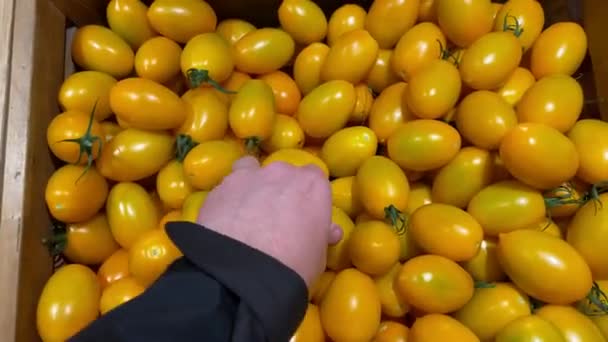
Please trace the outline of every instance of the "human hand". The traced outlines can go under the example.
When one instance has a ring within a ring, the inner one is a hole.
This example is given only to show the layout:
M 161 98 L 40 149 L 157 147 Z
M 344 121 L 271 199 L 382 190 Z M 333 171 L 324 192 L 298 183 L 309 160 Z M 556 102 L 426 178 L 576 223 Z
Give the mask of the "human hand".
M 200 211 L 197 222 L 209 229 L 239 241 L 277 259 L 300 275 L 310 288 L 319 275 L 323 272 L 326 264 L 326 252 L 328 244 L 338 243 L 342 236 L 342 230 L 331 222 L 332 206 L 330 184 L 323 172 L 315 166 L 296 167 L 282 162 L 276 162 L 262 168 L 254 157 L 244 157 L 233 164 L 233 172 L 224 179 L 222 183 L 209 193 Z

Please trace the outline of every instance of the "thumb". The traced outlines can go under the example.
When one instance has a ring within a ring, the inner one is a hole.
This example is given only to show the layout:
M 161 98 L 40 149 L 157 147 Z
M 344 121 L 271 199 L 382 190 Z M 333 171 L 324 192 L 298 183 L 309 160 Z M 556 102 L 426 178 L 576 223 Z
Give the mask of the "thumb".
M 331 245 L 337 244 L 342 238 L 343 236 L 343 231 L 340 226 L 334 223 L 333 222 L 329 230 L 328 243 Z

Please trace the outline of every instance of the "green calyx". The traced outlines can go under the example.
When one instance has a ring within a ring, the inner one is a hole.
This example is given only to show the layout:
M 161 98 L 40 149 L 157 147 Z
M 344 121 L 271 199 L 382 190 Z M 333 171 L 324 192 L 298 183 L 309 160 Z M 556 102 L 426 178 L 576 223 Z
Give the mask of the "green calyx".
M 210 85 L 219 91 L 223 93 L 230 94 L 236 94 L 236 92 L 224 88 L 216 81 L 211 78 L 208 70 L 191 68 L 187 72 L 187 77 L 190 84 L 191 88 L 196 88 L 206 83 Z
M 406 216 L 398 209 L 394 205 L 390 205 L 384 209 L 385 214 L 385 218 L 389 221 L 399 235 L 405 234 L 407 229 L 407 225 L 408 221 Z
M 603 208 L 603 204 L 599 197 L 602 194 L 608 192 L 608 181 L 604 181 L 592 185 L 590 189 L 578 198 L 576 198 L 574 193 L 575 189 L 573 184 L 569 182 L 561 186 L 547 192 L 544 199 L 548 214 L 548 217 L 551 218 L 550 213 L 550 209 L 553 208 L 573 204 L 577 205 L 578 207 L 582 206 L 588 202 L 593 201 L 596 210 Z
M 591 316 L 605 315 L 608 314 L 608 298 L 596 282 L 593 282 L 593 286 L 585 299 L 587 305 L 584 306 L 581 311 L 585 314 Z
M 51 236 L 42 240 L 42 243 L 47 246 L 51 255 L 54 257 L 60 255 L 64 251 L 67 246 L 67 235 L 66 226 L 63 222 L 55 221 L 51 225 Z
M 475 281 L 474 286 L 477 289 L 481 289 L 494 288 L 497 286 L 493 283 L 488 282 L 484 281 L 479 280 Z
M 518 18 L 507 13 L 504 18 L 503 23 L 503 31 L 507 32 L 510 31 L 517 37 L 519 37 L 523 34 L 524 30 L 524 29 L 519 22 Z
M 451 51 L 446 47 L 443 44 L 439 39 L 437 39 L 440 49 L 440 56 L 439 54 L 440 59 L 448 61 L 451 60 L 453 64 L 457 67 L 459 66 L 460 61 L 455 53 Z
M 250 137 L 245 139 L 245 146 L 247 153 L 251 155 L 258 156 L 260 152 L 260 149 L 261 139 L 257 137 Z
M 185 134 L 179 134 L 176 138 L 176 158 L 179 162 L 183 162 L 186 156 L 192 149 L 198 145 L 198 143 L 194 141 L 191 137 Z

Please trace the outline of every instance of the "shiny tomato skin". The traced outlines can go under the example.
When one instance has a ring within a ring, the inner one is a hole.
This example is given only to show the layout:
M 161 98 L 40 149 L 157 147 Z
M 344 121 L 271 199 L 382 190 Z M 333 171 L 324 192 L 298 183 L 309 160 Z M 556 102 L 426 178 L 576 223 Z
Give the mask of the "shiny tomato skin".
M 504 100 L 512 106 L 516 106 L 529 88 L 536 82 L 534 75 L 527 69 L 523 67 L 517 67 L 502 86 L 498 89 L 496 91 Z
M 274 28 L 263 28 L 254 30 L 243 37 L 234 45 L 233 53 L 236 68 L 243 72 L 251 74 L 266 74 L 278 70 L 287 64 L 291 59 L 295 50 L 295 43 L 293 39 L 289 34 L 282 30 Z
M 339 130 L 345 126 L 355 105 L 356 99 L 356 93 L 353 85 L 347 81 L 341 80 L 332 80 L 324 83 L 314 89 L 303 98 L 298 108 L 296 116 L 300 125 L 306 134 L 313 138 L 326 138 Z M 325 115 L 332 112 L 331 116 Z
M 324 297 L 336 276 L 336 273 L 332 271 L 326 270 L 319 277 L 316 281 L 312 288 L 309 292 L 309 301 L 318 306 L 322 301 Z
M 111 89 L 110 96 L 110 107 L 117 117 L 129 127 L 150 130 L 161 130 L 177 128 L 184 122 L 187 110 L 183 101 L 174 93 L 171 90 L 160 84 L 150 80 L 142 78 L 129 78 L 120 81 Z
M 321 70 L 324 64 L 330 49 L 325 43 L 313 43 L 302 49 L 295 59 L 293 69 L 293 77 L 301 92 L 305 95 L 309 93 L 322 83 L 321 78 Z
M 291 116 L 282 114 L 277 114 L 272 134 L 266 141 L 262 142 L 262 148 L 266 153 L 271 153 L 281 149 L 292 148 L 302 148 L 305 141 L 305 136 L 303 131 L 296 119 Z
M 461 146 L 461 139 L 456 129 L 444 122 L 433 120 L 414 120 L 404 124 L 395 131 L 389 138 L 387 142 L 388 152 L 389 157 L 400 166 L 405 169 L 416 171 L 426 171 L 436 169 L 445 165 L 456 156 Z
M 380 49 L 377 56 L 376 61 L 374 65 L 368 74 L 365 82 L 373 92 L 378 94 L 391 85 L 399 82 L 400 78 L 393 70 L 391 61 L 393 58 L 393 50 L 384 49 Z
M 409 189 L 409 184 L 406 175 L 396 163 L 386 157 L 378 156 L 373 156 L 364 162 L 358 170 L 355 179 L 355 192 L 360 199 L 365 210 L 373 217 L 380 220 L 384 219 L 385 215 L 385 208 L 391 205 L 402 212 L 406 210 L 408 201 Z
M 587 52 L 587 39 L 586 34 L 582 27 L 578 24 L 573 22 L 558 22 L 545 29 L 539 36 L 531 50 L 530 69 L 536 78 L 539 79 L 545 76 L 556 73 L 561 74 L 570 75 L 574 74 L 581 64 Z
M 181 98 L 185 102 L 188 109 L 184 122 L 175 132 L 190 136 L 196 142 L 200 143 L 205 141 L 221 139 L 225 136 L 229 126 L 228 113 L 228 107 L 215 93 L 211 88 L 199 88 L 188 90 Z
M 407 86 L 405 82 L 398 82 L 384 89 L 374 101 L 371 108 L 368 120 L 368 127 L 374 131 L 380 143 L 385 143 L 387 140 L 403 123 L 416 119 L 407 106 L 402 100 Z
M 505 272 L 517 286 L 529 295 L 550 304 L 569 304 L 584 298 L 590 290 L 592 285 L 592 278 L 591 271 L 582 256 L 571 246 L 567 242 L 540 231 L 524 229 L 500 234 L 497 252 L 501 264 Z
M 111 284 L 121 279 L 128 277 L 130 273 L 128 266 L 128 251 L 122 248 L 117 250 L 104 261 L 99 268 L 97 272 L 97 278 L 102 290 L 109 286 Z
M 275 100 L 276 111 L 281 114 L 292 115 L 297 111 L 301 98 L 301 93 L 295 81 L 286 73 L 282 71 L 276 71 L 271 73 L 263 75 L 259 78 L 267 83 L 272 89 Z
M 488 236 L 496 236 L 500 233 L 504 233 L 524 228 L 530 225 L 541 221 L 545 216 L 545 205 L 543 196 L 540 192 L 520 182 L 511 180 L 506 180 L 489 185 L 476 194 L 469 203 L 467 211 L 481 224 L 484 229 L 484 233 Z
M 94 272 L 84 265 L 72 264 L 59 268 L 46 283 L 38 300 L 36 319 L 38 333 L 43 341 L 63 341 L 67 340 L 82 330 L 99 316 L 99 302 L 101 291 Z
M 445 36 L 441 30 L 436 24 L 429 22 L 424 22 L 416 25 L 409 30 L 400 38 L 395 47 L 393 56 L 391 62 L 393 71 L 405 81 L 409 81 L 413 74 L 427 66 L 431 62 L 440 58 L 441 54 L 441 49 L 447 45 Z
M 481 281 L 490 283 L 505 280 L 506 276 L 499 262 L 496 250 L 497 246 L 497 240 L 490 237 L 486 237 L 481 242 L 477 254 L 472 258 L 465 262 L 461 263 L 461 266 L 477 281 Z
M 380 325 L 379 329 L 372 342 L 407 342 L 408 340 L 409 328 L 403 324 L 393 321 L 383 321 Z
M 410 110 L 417 116 L 424 119 L 437 119 L 448 113 L 455 105 L 459 98 L 462 84 L 460 74 L 454 65 L 447 60 L 434 60 L 414 74 L 410 79 L 406 90 L 404 98 Z
M 210 78 L 219 83 L 223 82 L 229 78 L 235 67 L 235 62 L 230 46 L 219 34 L 212 32 L 197 35 L 188 41 L 184 47 L 180 59 L 180 65 L 182 73 L 187 77 L 189 70 L 194 69 L 203 70 L 207 70 Z
M 515 69 L 519 66 L 522 56 L 521 44 L 512 32 L 491 32 L 481 37 L 468 47 L 459 65 L 460 74 L 464 84 L 473 89 L 478 90 L 490 90 L 495 89 L 503 85 L 509 78 Z
M 294 39 L 296 43 L 305 45 L 315 42 L 319 42 L 323 40 L 327 34 L 328 22 L 323 11 L 315 2 L 308 0 L 287 0 L 282 2 L 278 9 L 278 18 L 282 28 Z
M 121 279 L 112 284 L 103 290 L 100 300 L 100 313 L 103 315 L 117 307 L 127 302 L 143 293 L 145 291 L 145 287 L 137 282 L 134 278 L 128 276 L 127 278 Z
M 61 160 L 67 163 L 86 165 L 89 161 L 89 157 L 93 160 L 97 158 L 103 143 L 104 134 L 101 125 L 89 114 L 75 110 L 69 110 L 59 114 L 53 118 L 47 127 L 46 137 L 49 148 L 53 154 Z M 90 134 L 91 146 L 91 154 L 85 153 L 81 150 L 81 143 L 69 141 L 66 141 L 70 139 L 80 139 L 88 133 Z M 90 133 L 86 131 L 90 129 Z
M 533 44 L 541 33 L 545 20 L 544 11 L 540 3 L 534 0 L 509 0 L 501 7 L 495 18 L 494 27 L 494 31 L 505 31 L 505 25 L 515 25 L 522 31 L 518 39 L 526 52 Z
M 327 268 L 334 271 L 338 272 L 352 266 L 349 251 L 349 244 L 352 233 L 355 228 L 355 225 L 345 212 L 339 208 L 332 206 L 332 223 L 338 225 L 342 229 L 343 235 L 341 240 L 337 243 L 328 247 L 327 252 Z
M 132 71 L 134 62 L 134 53 L 130 46 L 115 33 L 109 29 L 105 27 L 97 25 L 87 25 L 81 27 L 75 32 L 72 43 L 71 50 L 72 59 L 77 65 L 86 70 L 104 72 L 116 78 L 121 78 L 126 76 Z
M 432 203 L 431 187 L 427 184 L 423 182 L 416 182 L 410 184 L 410 193 L 408 201 L 407 210 L 406 208 L 407 213 L 411 214 L 417 209 L 425 205 Z
M 100 213 L 90 219 L 79 223 L 74 223 L 66 225 L 66 235 L 67 243 L 63 253 L 66 258 L 72 262 L 81 264 L 92 265 L 96 265 L 100 264 L 114 253 L 119 247 L 113 237 L 105 214 Z
M 244 20 L 240 19 L 230 18 L 232 19 L 225 19 L 219 22 L 215 32 L 221 36 L 232 46 L 248 33 L 256 29 L 254 25 Z
M 323 173 L 329 177 L 329 171 L 327 166 L 322 159 L 315 155 L 305 150 L 301 149 L 295 149 L 289 148 L 278 150 L 272 153 L 262 161 L 262 166 L 266 166 L 273 162 L 278 161 L 284 162 L 292 165 L 300 167 L 308 165 L 314 165 L 318 167 Z
M 229 125 L 232 131 L 237 137 L 243 139 L 256 137 L 262 141 L 271 137 L 276 118 L 275 100 L 272 89 L 265 81 L 252 79 L 245 82 L 234 98 L 228 112 Z
M 329 46 L 333 45 L 340 36 L 356 29 L 364 29 L 367 13 L 364 8 L 356 4 L 344 4 L 333 12 L 328 23 L 327 42 Z
M 456 263 L 444 257 L 436 255 L 421 255 L 408 260 L 403 266 L 396 280 L 396 287 L 398 292 L 407 303 L 426 313 L 447 313 L 455 311 L 461 308 L 470 300 L 474 293 L 473 280 L 469 274 Z
M 373 280 L 361 272 L 351 268 L 344 270 L 337 274 L 320 306 L 321 321 L 325 332 L 331 339 L 341 341 L 370 341 L 379 327 L 381 316 L 381 304 Z
M 545 320 L 551 323 L 558 328 L 565 340 L 569 342 L 579 341 L 602 342 L 605 340 L 598 327 L 594 325 L 590 318 L 578 311 L 573 307 L 569 306 L 551 305 L 545 305 L 536 311 L 535 314 Z
M 60 106 L 66 111 L 70 110 L 74 110 L 90 114 L 95 106 L 95 118 L 101 121 L 109 117 L 112 113 L 109 102 L 110 89 L 117 83 L 116 79 L 108 74 L 96 71 L 82 71 L 71 74 L 63 83 L 60 88 L 58 98 Z
M 198 191 L 190 194 L 186 199 L 181 210 L 182 214 L 181 220 L 189 222 L 196 223 L 198 218 L 199 212 L 207 197 L 209 191 Z
M 210 140 L 202 143 L 193 148 L 186 156 L 183 163 L 186 178 L 193 188 L 206 191 L 210 190 L 221 182 L 223 178 L 231 172 L 232 164 L 242 156 L 240 148 L 234 144 L 221 140 Z
M 230 76 L 226 81 L 221 84 L 223 88 L 237 93 L 240 89 L 245 83 L 253 77 L 245 73 L 235 70 L 234 70 Z M 232 101 L 236 95 L 235 93 L 230 94 L 226 94 L 214 88 L 213 89 L 214 94 L 220 98 L 225 104 L 230 105 Z
M 532 122 L 544 124 L 552 127 L 563 133 L 565 133 L 571 129 L 578 119 L 583 109 L 584 97 L 582 88 L 578 81 L 567 75 L 556 74 L 544 77 L 540 79 L 526 91 L 517 106 L 517 113 L 520 123 Z
M 348 243 L 348 247 L 351 261 L 356 268 L 362 272 L 371 276 L 379 276 L 384 274 L 389 271 L 394 264 L 399 260 L 400 252 L 400 243 L 399 238 L 393 227 L 382 221 L 372 220 L 357 224 L 350 237 Z
M 148 19 L 152 27 L 162 35 L 179 43 L 187 43 L 190 39 L 198 34 L 210 32 L 215 30 L 217 22 L 217 17 L 214 11 L 207 2 L 199 0 L 155 0 L 150 7 L 148 11 Z
M 132 49 L 136 50 L 147 40 L 157 35 L 157 34 L 152 28 L 148 20 L 147 14 L 148 8 L 144 3 L 139 0 L 111 0 L 106 7 L 106 15 L 109 28 L 123 39 L 130 45 Z
M 418 22 L 437 22 L 437 0 L 420 0 L 418 18 Z
M 321 322 L 319 310 L 318 306 L 314 304 L 309 303 L 304 317 L 302 321 L 293 335 L 288 342 L 325 342 L 325 336 Z
M 376 136 L 372 130 L 364 126 L 352 126 L 340 130 L 329 137 L 324 143 L 321 152 L 321 157 L 328 167 L 332 177 L 339 177 L 354 176 L 359 168 L 365 160 L 375 155 L 378 145 Z
M 50 213 L 54 218 L 62 222 L 69 223 L 81 222 L 92 218 L 103 206 L 106 200 L 108 193 L 108 185 L 106 180 L 94 169 L 85 170 L 85 166 L 78 166 L 68 164 L 58 169 L 52 174 L 48 180 L 45 191 L 45 200 Z
M 478 342 L 480 341 L 471 330 L 453 318 L 449 316 L 441 314 L 431 314 L 416 319 L 416 320 L 410 329 L 407 342 L 440 342 L 452 340 L 462 342 Z
M 349 217 L 354 218 L 361 212 L 361 204 L 354 189 L 354 183 L 355 177 L 353 176 L 347 177 L 337 178 L 331 181 L 332 199 L 332 204 L 336 207 L 344 211 Z
M 505 326 L 500 331 L 496 336 L 495 342 L 510 342 L 514 341 L 529 342 L 567 342 L 565 338 L 561 333 L 557 327 L 548 321 L 536 315 L 529 315 L 520 317 L 512 321 Z
M 580 162 L 580 166 L 577 172 L 577 177 L 590 184 L 594 184 L 608 179 L 608 123 L 594 119 L 585 119 L 577 122 L 568 134 L 568 138 L 573 142 L 578 152 Z
M 185 175 L 183 164 L 177 160 L 173 160 L 164 166 L 157 175 L 156 180 L 156 189 L 161 200 L 166 207 L 174 209 L 178 209 L 182 207 L 183 203 L 189 194 L 193 192 L 193 188 L 189 183 Z
M 180 58 L 182 51 L 181 47 L 173 41 L 164 37 L 155 37 L 145 41 L 137 51 L 135 55 L 135 70 L 138 76 L 144 78 L 160 83 L 164 83 L 168 82 L 180 73 Z
M 383 315 L 394 318 L 399 318 L 405 316 L 409 310 L 409 306 L 400 298 L 395 289 L 395 280 L 402 266 L 399 262 L 396 262 L 389 271 L 375 278 L 374 281 L 380 298 L 382 311 Z
M 173 243 L 168 236 L 165 230 L 157 228 L 146 232 L 129 248 L 129 269 L 134 279 L 144 286 L 148 287 L 164 273 L 168 266 L 182 255 L 180 251 Z
M 375 0 L 370 7 L 366 18 L 365 27 L 382 48 L 389 49 L 395 46 L 400 37 L 412 27 L 416 21 L 419 9 L 419 0 Z
M 356 84 L 364 80 L 374 65 L 378 54 L 379 49 L 378 44 L 366 30 L 361 29 L 357 29 L 341 35 L 330 48 L 329 52 L 321 69 L 321 79 L 325 81 L 338 80 L 344 80 Z
M 555 129 L 541 124 L 533 123 L 524 123 L 517 126 L 507 133 L 500 144 L 500 156 L 505 166 L 513 176 L 528 185 L 541 189 L 552 189 L 573 178 L 577 171 L 579 164 L 578 153 L 574 144 L 565 136 Z
M 468 47 L 479 38 L 491 31 L 494 23 L 493 14 L 493 9 L 490 0 L 437 0 L 437 15 L 438 23 L 442 30 L 450 41 L 460 47 Z

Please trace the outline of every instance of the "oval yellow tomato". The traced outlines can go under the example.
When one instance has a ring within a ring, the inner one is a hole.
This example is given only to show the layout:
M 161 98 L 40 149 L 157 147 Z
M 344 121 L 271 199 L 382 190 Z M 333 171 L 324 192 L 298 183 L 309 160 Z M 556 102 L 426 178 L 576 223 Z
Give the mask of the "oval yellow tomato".
M 389 271 L 374 279 L 381 303 L 382 313 L 386 316 L 395 318 L 399 318 L 405 316 L 409 310 L 408 305 L 400 298 L 395 289 L 395 281 L 401 269 L 402 265 L 399 263 L 395 263 Z
M 550 218 L 546 218 L 541 221 L 531 225 L 523 229 L 528 229 L 540 231 L 561 239 L 563 238 L 563 234 L 560 227 L 554 222 Z
M 395 48 L 391 63 L 393 71 L 405 81 L 409 81 L 413 74 L 429 65 L 431 62 L 440 58 L 442 54 L 442 49 L 447 44 L 446 39 L 442 31 L 436 24 L 429 22 L 424 22 L 416 25 L 406 32 L 399 40 Z
M 165 229 L 154 229 L 145 233 L 133 244 L 129 250 L 129 269 L 133 277 L 141 284 L 145 286 L 149 286 L 161 276 L 170 264 L 183 255 L 179 249 L 175 246 L 166 233 Z
M 453 341 L 466 342 L 480 342 L 479 338 L 470 330 L 466 326 L 449 316 L 441 314 L 430 314 L 416 319 L 410 330 L 407 342 L 437 342 L 453 340 Z
M 301 50 L 294 61 L 293 72 L 294 79 L 300 90 L 305 96 L 322 83 L 321 78 L 321 70 L 324 64 L 330 49 L 326 44 L 320 43 L 313 43 Z
M 204 83 L 210 83 L 214 81 L 218 83 L 223 82 L 229 78 L 234 69 L 235 64 L 233 58 L 230 45 L 217 33 L 210 32 L 197 35 L 188 41 L 183 50 L 180 59 L 180 65 L 182 73 L 189 79 L 191 86 L 196 87 Z
M 297 111 L 301 98 L 301 94 L 295 81 L 287 74 L 281 71 L 276 71 L 271 73 L 264 75 L 259 78 L 267 83 L 272 89 L 275 100 L 276 112 L 292 116 Z
M 374 65 L 378 54 L 379 49 L 378 44 L 366 30 L 359 29 L 342 34 L 331 47 L 323 65 L 321 69 L 321 79 L 325 81 L 338 80 L 344 80 L 356 84 L 364 80 Z
M 437 22 L 437 0 L 420 0 L 418 18 L 418 22 Z
M 157 175 L 156 180 L 156 189 L 161 200 L 166 207 L 174 209 L 178 209 L 182 207 L 183 203 L 189 194 L 193 192 L 192 186 L 191 186 L 186 178 L 182 162 L 178 160 L 173 160 L 164 166 Z
M 179 134 L 185 134 L 191 137 L 194 141 L 199 143 L 211 140 L 215 140 L 223 138 L 226 134 L 229 125 L 228 114 L 228 106 L 209 88 L 196 88 L 188 91 L 182 97 L 188 108 L 187 114 L 183 123 L 175 132 Z
M 410 184 L 410 191 L 407 208 L 407 213 L 411 214 L 417 209 L 428 204 L 432 203 L 431 187 L 423 182 L 418 182 Z
M 359 270 L 371 276 L 379 276 L 384 274 L 389 271 L 394 264 L 399 260 L 400 252 L 400 243 L 398 235 L 392 227 L 383 221 L 372 220 L 357 224 L 350 237 L 348 245 L 351 260 L 354 266 Z
M 282 149 L 274 152 L 265 158 L 261 166 L 266 166 L 271 163 L 278 161 L 287 163 L 296 166 L 300 167 L 308 165 L 314 165 L 318 167 L 325 174 L 329 177 L 329 171 L 327 165 L 318 157 L 311 153 L 304 150 L 298 149 L 293 149 L 290 148 L 286 149 Z
M 408 342 L 409 328 L 403 324 L 393 321 L 383 321 L 380 326 L 372 342 Z
M 313 304 L 318 305 L 321 303 L 324 297 L 332 283 L 335 278 L 336 273 L 332 271 L 325 270 L 318 278 L 309 292 L 309 299 Z
M 109 117 L 112 113 L 109 102 L 110 90 L 117 82 L 115 78 L 105 73 L 96 71 L 82 71 L 71 74 L 63 83 L 60 88 L 58 98 L 60 106 L 66 111 L 73 110 L 90 114 L 95 107 L 94 117 L 98 120 L 104 120 Z
M 145 291 L 145 287 L 137 282 L 134 278 L 128 276 L 127 278 L 121 279 L 113 283 L 103 290 L 100 300 L 100 312 L 102 315 L 115 308 L 127 302 L 143 293 Z
M 232 19 L 225 19 L 219 22 L 216 29 L 216 33 L 223 37 L 228 43 L 232 46 L 248 33 L 256 29 L 254 25 L 244 20 L 240 19 L 230 18 Z
M 354 126 L 340 130 L 329 137 L 323 145 L 320 157 L 325 162 L 328 167 L 332 177 L 339 177 L 354 176 L 363 162 L 376 154 L 377 146 L 377 138 L 372 130 L 364 126 Z
M 308 308 L 304 317 L 294 334 L 288 342 L 323 342 L 325 339 L 318 306 L 312 304 L 308 304 Z
M 531 47 L 541 33 L 545 22 L 544 11 L 540 3 L 534 0 L 509 0 L 501 7 L 496 16 L 494 23 L 494 31 L 503 31 L 511 26 L 515 29 L 521 44 L 525 51 Z
M 407 106 L 402 100 L 407 84 L 403 82 L 398 82 L 388 87 L 377 97 L 372 105 L 368 121 L 368 126 L 376 135 L 380 143 L 384 143 L 404 122 L 410 121 L 416 119 Z
M 187 43 L 190 39 L 198 34 L 210 32 L 215 30 L 217 22 L 217 17 L 214 11 L 207 2 L 199 0 L 155 0 L 151 5 L 147 13 L 149 22 L 154 29 L 162 35 L 179 43 Z
M 513 341 L 532 342 L 567 342 L 565 338 L 561 333 L 557 327 L 548 321 L 536 315 L 529 315 L 520 317 L 512 321 L 502 328 L 496 336 L 495 342 L 509 342 Z
M 66 236 L 67 244 L 62 254 L 69 260 L 75 263 L 91 265 L 98 265 L 111 256 L 119 247 L 113 237 L 105 214 L 100 213 L 90 219 L 79 223 L 68 224 L 66 227 Z
M 69 110 L 55 116 L 51 121 L 47 127 L 46 137 L 49 148 L 54 155 L 64 162 L 84 165 L 88 165 L 99 156 L 104 141 L 104 137 L 102 127 L 91 114 L 74 110 Z
M 475 280 L 490 283 L 505 280 L 506 276 L 500 264 L 496 250 L 497 246 L 497 240 L 488 237 L 481 241 L 477 254 L 471 259 L 461 264 L 461 265 Z
M 182 221 L 182 216 L 183 216 L 181 208 L 179 209 L 172 210 L 168 212 L 162 217 L 161 218 L 158 225 L 160 229 L 165 229 L 166 224 L 170 222 Z
M 92 70 L 106 73 L 116 78 L 121 78 L 126 76 L 132 71 L 134 62 L 134 53 L 130 46 L 115 33 L 109 29 L 105 27 L 97 25 L 87 25 L 79 28 L 74 35 L 71 47 L 71 52 L 72 58 L 77 65 L 86 70 Z
M 490 0 L 437 0 L 437 15 L 438 23 L 442 30 L 450 41 L 460 47 L 468 47 L 479 38 L 492 30 L 494 21 L 492 4 Z
M 234 93 L 227 94 L 214 88 L 213 91 L 215 95 L 219 97 L 225 104 L 230 105 L 235 96 L 243 85 L 252 78 L 248 74 L 235 70 L 231 75 L 226 81 L 222 83 L 222 87 L 227 90 L 231 91 Z
M 276 113 L 274 95 L 271 87 L 262 80 L 257 80 L 253 79 L 245 82 L 234 98 L 229 109 L 228 117 L 231 130 L 238 138 L 245 139 L 254 139 L 259 142 L 267 139 L 271 137 L 276 118 Z
M 278 8 L 278 18 L 282 28 L 299 44 L 308 44 L 321 41 L 324 39 L 327 33 L 328 22 L 323 11 L 315 2 L 308 0 L 284 0 Z
M 508 103 L 512 106 L 517 105 L 526 92 L 536 81 L 535 77 L 528 69 L 521 67 L 517 67 L 502 86 L 496 92 Z
M 327 42 L 330 46 L 333 45 L 340 36 L 348 32 L 358 29 L 364 29 L 367 13 L 364 8 L 356 4 L 344 4 L 333 12 L 329 20 L 327 35 Z
M 361 212 L 361 204 L 356 194 L 354 187 L 354 183 L 355 177 L 353 176 L 347 177 L 337 178 L 331 181 L 332 199 L 332 204 L 336 207 L 344 211 L 349 217 L 354 218 Z
M 559 22 L 550 26 L 541 33 L 531 50 L 530 63 L 530 69 L 536 78 L 539 79 L 545 76 L 556 73 L 560 74 L 571 75 L 579 68 L 587 52 L 587 38 L 584 30 L 579 24 L 572 22 Z
M 349 248 L 351 235 L 355 227 L 354 223 L 352 221 L 344 211 L 334 206 L 332 209 L 332 223 L 341 227 L 343 234 L 342 239 L 337 243 L 328 247 L 327 252 L 327 268 L 336 271 L 340 271 L 349 267 L 351 267 L 351 261 L 349 253 Z
M 303 131 L 296 119 L 291 116 L 281 114 L 277 114 L 273 129 L 272 134 L 267 140 L 262 142 L 262 148 L 266 153 L 271 153 L 281 149 L 286 149 L 288 148 L 293 149 L 302 148 L 305 141 L 305 136 Z
M 419 7 L 419 1 L 387 0 L 375 0 L 369 9 L 365 23 L 365 27 L 382 48 L 387 49 L 394 47 L 400 37 L 412 27 L 415 23 L 418 15 Z
M 251 74 L 266 74 L 278 70 L 287 64 L 291 59 L 295 50 L 295 43 L 293 39 L 289 34 L 282 30 L 274 28 L 263 28 L 254 30 L 243 37 L 234 45 L 233 53 L 236 68 L 243 72 Z
M 139 0 L 113 0 L 108 3 L 106 10 L 106 14 L 108 25 L 112 31 L 119 35 L 123 39 L 135 50 L 136 50 L 147 40 L 155 36 L 156 32 L 152 29 L 147 16 L 148 8 L 144 3 Z
M 601 342 L 605 340 L 598 327 L 594 325 L 590 319 L 571 306 L 547 305 L 537 310 L 535 314 L 545 320 L 553 324 L 558 329 L 568 342 L 573 341 L 578 341 Z
M 197 223 L 199 212 L 208 194 L 208 191 L 198 191 L 190 194 L 185 200 L 183 204 L 182 210 L 182 215 L 181 219 L 188 222 Z
M 234 144 L 223 140 L 210 140 L 202 143 L 193 148 L 186 156 L 183 163 L 184 170 L 187 181 L 191 184 L 193 188 L 206 191 L 210 190 L 221 182 L 232 170 L 232 164 L 242 156 L 240 148 Z
M 391 85 L 399 82 L 400 78 L 393 70 L 391 61 L 393 60 L 393 50 L 381 49 L 378 53 L 375 63 L 367 76 L 365 82 L 373 92 L 378 94 Z
M 577 122 L 568 134 L 568 138 L 573 142 L 578 152 L 580 162 L 580 166 L 577 172 L 577 177 L 588 183 L 593 184 L 604 181 L 608 179 L 608 123 L 594 119 L 585 119 Z
M 104 261 L 97 271 L 97 278 L 102 290 L 109 286 L 111 284 L 121 279 L 125 278 L 129 276 L 128 259 L 129 254 L 127 250 L 121 248 L 116 251 Z
M 179 74 L 180 70 L 180 58 L 182 51 L 181 47 L 173 41 L 164 37 L 154 37 L 144 42 L 135 54 L 135 70 L 138 76 L 144 78 L 160 83 L 165 83 L 171 80 Z

